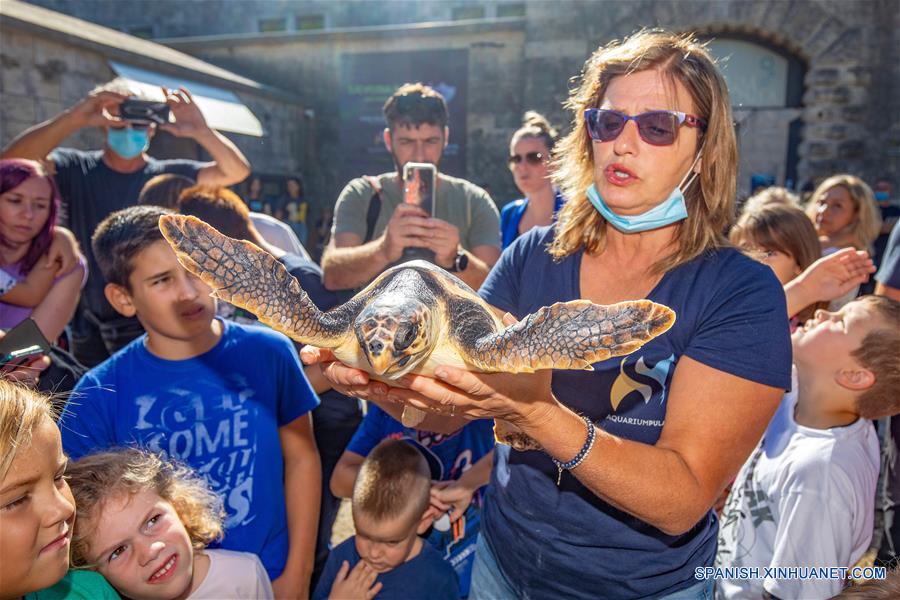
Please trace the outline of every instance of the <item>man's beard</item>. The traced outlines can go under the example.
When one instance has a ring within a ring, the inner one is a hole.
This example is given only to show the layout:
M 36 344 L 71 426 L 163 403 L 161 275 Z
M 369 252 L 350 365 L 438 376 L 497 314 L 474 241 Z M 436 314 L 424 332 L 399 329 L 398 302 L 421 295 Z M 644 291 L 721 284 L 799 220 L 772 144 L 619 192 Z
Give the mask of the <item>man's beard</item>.
M 391 154 L 392 160 L 395 166 L 395 169 L 399 179 L 402 181 L 403 179 L 403 165 L 400 164 L 398 159 L 396 153 L 392 151 Z M 433 164 L 438 172 L 440 172 L 439 167 L 440 160 L 440 156 L 437 161 L 432 163 L 432 161 L 426 164 Z M 415 162 L 413 161 L 407 161 L 410 162 Z

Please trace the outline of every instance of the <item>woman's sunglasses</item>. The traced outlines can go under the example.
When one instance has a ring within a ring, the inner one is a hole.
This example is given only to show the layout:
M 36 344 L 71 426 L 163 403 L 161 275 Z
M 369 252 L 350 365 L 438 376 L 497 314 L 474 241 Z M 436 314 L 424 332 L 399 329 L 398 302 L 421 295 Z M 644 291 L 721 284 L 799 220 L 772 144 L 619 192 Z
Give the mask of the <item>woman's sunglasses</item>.
M 624 129 L 628 121 L 632 120 L 636 123 L 641 139 L 652 145 L 664 146 L 673 144 L 677 137 L 678 130 L 681 125 L 697 128 L 704 132 L 706 128 L 706 121 L 696 116 L 676 111 L 651 111 L 632 116 L 617 111 L 593 108 L 585 110 L 584 116 L 588 132 L 592 140 L 603 142 L 615 140 Z
M 508 157 L 508 162 L 510 166 L 519 164 L 523 161 L 527 162 L 530 165 L 538 165 L 542 163 L 545 157 L 545 154 L 540 152 L 529 152 L 523 155 L 515 154 Z

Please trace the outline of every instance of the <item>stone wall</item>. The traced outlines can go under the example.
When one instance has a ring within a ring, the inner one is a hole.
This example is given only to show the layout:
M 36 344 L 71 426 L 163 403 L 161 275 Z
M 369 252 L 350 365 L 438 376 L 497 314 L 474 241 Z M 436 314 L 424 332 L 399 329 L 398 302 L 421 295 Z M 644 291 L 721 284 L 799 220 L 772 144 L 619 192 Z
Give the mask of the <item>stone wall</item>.
M 521 91 L 525 85 L 524 64 L 521 60 L 524 40 L 521 20 L 499 25 L 457 26 L 403 30 L 389 29 L 379 31 L 320 33 L 278 41 L 263 38 L 245 41 L 239 44 L 189 43 L 177 44 L 178 49 L 199 56 L 208 61 L 257 80 L 296 92 L 302 103 L 315 111 L 314 145 L 318 169 L 307 176 L 308 186 L 318 194 L 317 202 L 332 204 L 346 182 L 338 178 L 338 164 L 344 159 L 338 135 L 341 58 L 344 54 L 422 51 L 433 49 L 468 49 L 469 88 L 467 112 L 466 175 L 471 181 L 488 184 L 498 204 L 518 196 L 505 161 L 509 137 L 526 109 L 546 110 L 550 108 L 525 104 Z
M 484 5 L 486 16 L 494 16 L 501 2 L 301 2 L 249 0 L 235 1 L 209 0 L 192 4 L 193 10 L 172 10 L 172 0 L 159 0 L 147 9 L 158 23 L 169 23 L 159 35 L 189 35 L 220 34 L 219 39 L 170 41 L 173 46 L 274 86 L 295 91 L 316 113 L 314 137 L 309 138 L 316 151 L 315 187 L 332 199 L 343 182 L 335 181 L 332 165 L 342 157 L 336 138 L 337 67 L 342 53 L 465 47 L 469 49 L 470 90 L 467 153 L 468 178 L 489 184 L 499 204 L 517 195 L 503 161 L 507 139 L 525 109 L 544 111 L 556 125 L 567 125 L 571 117 L 561 109 L 574 77 L 594 48 L 646 26 L 696 32 L 702 36 L 740 36 L 796 57 L 805 67 L 802 106 L 778 111 L 735 112 L 742 121 L 740 190 L 746 193 L 751 173 L 769 172 L 785 178 L 787 122 L 799 116 L 802 122 L 797 184 L 848 170 L 869 180 L 888 172 L 900 177 L 900 3 L 896 0 L 572 0 L 567 2 L 531 0 L 525 3 L 526 15 L 514 33 L 508 22 L 486 21 L 481 25 L 429 28 L 420 24 L 370 30 L 251 35 L 256 17 L 322 10 L 328 13 L 327 27 L 397 24 L 450 19 L 457 5 Z M 113 19 L 112 12 L 97 8 L 104 2 L 72 3 L 67 0 L 32 0 L 68 12 L 96 11 L 95 19 Z M 122 25 L 145 18 L 122 11 L 115 16 Z
M 96 86 L 112 79 L 115 75 L 103 54 L 76 45 L 59 42 L 25 31 L 0 24 L 0 98 L 0 146 L 4 146 L 25 129 L 54 116 L 79 101 Z M 284 174 L 302 171 L 308 157 L 302 105 L 282 102 L 241 90 L 236 92 L 262 123 L 267 133 L 263 138 L 227 133 L 257 169 L 263 173 Z M 181 157 L 207 159 L 197 143 L 178 140 L 167 134 L 159 134 L 151 147 L 151 154 L 159 158 Z M 64 141 L 64 145 L 83 149 L 100 148 L 104 144 L 101 130 L 91 128 L 79 131 Z

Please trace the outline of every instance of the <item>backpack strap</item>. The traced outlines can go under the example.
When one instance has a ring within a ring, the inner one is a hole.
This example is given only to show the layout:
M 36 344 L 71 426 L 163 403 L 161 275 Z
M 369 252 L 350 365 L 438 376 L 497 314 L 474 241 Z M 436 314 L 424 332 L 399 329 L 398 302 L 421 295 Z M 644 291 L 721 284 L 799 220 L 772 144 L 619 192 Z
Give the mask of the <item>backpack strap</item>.
M 376 177 L 372 176 L 363 176 L 372 187 L 374 192 L 369 202 L 366 218 L 366 234 L 363 243 L 367 243 L 372 240 L 376 223 L 380 214 L 382 202 L 381 195 L 382 189 L 380 183 Z

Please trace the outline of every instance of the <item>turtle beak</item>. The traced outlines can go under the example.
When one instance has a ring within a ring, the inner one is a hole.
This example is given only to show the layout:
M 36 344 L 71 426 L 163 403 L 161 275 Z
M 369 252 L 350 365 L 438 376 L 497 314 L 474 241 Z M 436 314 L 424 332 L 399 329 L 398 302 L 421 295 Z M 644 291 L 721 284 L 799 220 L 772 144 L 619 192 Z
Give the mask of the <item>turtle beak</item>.
M 370 363 L 376 375 L 382 376 L 391 365 L 391 352 L 383 352 L 375 356 L 369 356 Z

